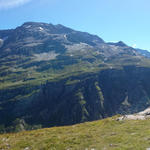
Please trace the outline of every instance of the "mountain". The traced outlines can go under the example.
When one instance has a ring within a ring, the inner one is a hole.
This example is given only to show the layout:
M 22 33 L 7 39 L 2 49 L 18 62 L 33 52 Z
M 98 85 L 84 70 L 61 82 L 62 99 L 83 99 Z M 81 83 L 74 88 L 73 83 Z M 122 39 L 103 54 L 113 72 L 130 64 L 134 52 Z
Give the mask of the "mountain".
M 150 52 L 148 50 L 136 49 L 137 52 L 142 55 L 146 57 L 150 58 Z
M 102 120 L 84 123 L 70 126 L 60 127 L 47 128 L 38 130 L 30 131 L 25 131 L 13 134 L 0 134 L 0 149 L 23 150 L 52 150 L 54 149 L 59 150 L 69 150 L 67 149 L 76 150 L 121 150 L 147 150 L 150 148 L 149 141 L 149 128 L 150 120 L 134 120 L 116 121 L 116 117 L 112 117 L 114 118 L 109 118 Z
M 150 106 L 150 83 L 148 82 L 150 78 L 150 60 L 140 54 L 133 48 L 128 46 L 122 42 L 114 43 L 107 43 L 99 37 L 85 32 L 76 31 L 62 25 L 54 25 L 45 23 L 27 22 L 15 29 L 7 30 L 0 30 L 0 132 L 9 132 L 23 130 L 28 130 L 38 128 L 65 125 L 69 125 L 82 122 L 100 119 L 120 113 L 120 114 L 133 113 L 140 111 Z
M 109 42 L 106 44 L 117 46 L 123 47 L 127 47 L 127 46 L 124 42 L 120 41 L 116 43 L 110 42 Z

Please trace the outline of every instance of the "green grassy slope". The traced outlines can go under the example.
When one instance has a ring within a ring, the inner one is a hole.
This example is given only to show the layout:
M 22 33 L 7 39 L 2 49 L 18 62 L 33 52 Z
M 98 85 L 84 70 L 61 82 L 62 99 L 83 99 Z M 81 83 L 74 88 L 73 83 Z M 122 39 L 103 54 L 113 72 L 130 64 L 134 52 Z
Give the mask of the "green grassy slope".
M 150 130 L 149 123 L 150 125 L 150 120 L 124 121 L 116 121 L 116 117 L 108 118 L 100 121 L 88 122 L 81 124 L 70 126 L 49 128 L 31 131 L 26 131 L 14 134 L 4 134 L 0 135 L 0 149 L 23 150 L 27 149 L 30 150 L 92 150 L 145 150 L 150 147 Z

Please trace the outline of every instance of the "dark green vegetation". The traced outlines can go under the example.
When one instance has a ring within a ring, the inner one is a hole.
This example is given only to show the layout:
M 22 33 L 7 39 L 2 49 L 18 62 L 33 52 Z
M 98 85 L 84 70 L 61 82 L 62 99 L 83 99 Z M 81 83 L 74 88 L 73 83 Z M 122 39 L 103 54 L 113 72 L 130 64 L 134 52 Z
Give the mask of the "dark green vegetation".
M 137 53 L 135 49 L 129 47 L 122 42 L 114 43 L 107 43 L 97 36 L 82 32 L 76 31 L 61 25 L 56 25 L 41 23 L 28 22 L 13 30 L 5 30 L 0 31 L 0 128 L 1 132 L 7 132 L 34 129 L 44 127 L 73 124 L 86 121 L 90 121 L 100 119 L 120 113 L 130 113 L 140 111 L 146 108 L 150 105 L 150 67 L 150 60 Z
M 149 129 L 150 120 L 124 121 L 116 121 L 115 118 L 108 118 L 103 120 L 85 123 L 71 126 L 63 127 L 55 127 L 48 129 L 43 129 L 32 131 L 26 131 L 13 134 L 4 134 L 0 135 L 0 149 L 23 150 L 80 150 L 145 150 L 150 147 L 150 127 Z

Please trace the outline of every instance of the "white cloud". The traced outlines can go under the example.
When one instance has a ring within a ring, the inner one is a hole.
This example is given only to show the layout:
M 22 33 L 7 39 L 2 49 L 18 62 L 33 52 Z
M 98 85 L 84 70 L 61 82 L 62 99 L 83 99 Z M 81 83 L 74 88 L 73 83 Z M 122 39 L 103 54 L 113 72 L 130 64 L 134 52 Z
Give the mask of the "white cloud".
M 135 44 L 133 44 L 132 47 L 135 48 L 138 46 Z
M 24 4 L 32 0 L 0 0 L 0 9 L 6 9 L 16 7 Z

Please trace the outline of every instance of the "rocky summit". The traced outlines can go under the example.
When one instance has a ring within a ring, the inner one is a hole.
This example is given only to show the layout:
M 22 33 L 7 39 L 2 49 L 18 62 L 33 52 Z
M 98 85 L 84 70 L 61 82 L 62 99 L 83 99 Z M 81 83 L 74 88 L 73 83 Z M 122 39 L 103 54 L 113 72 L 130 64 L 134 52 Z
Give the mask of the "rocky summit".
M 85 32 L 76 31 L 62 25 L 56 25 L 44 23 L 27 22 L 15 29 L 7 30 L 0 30 L 0 132 L 8 132 L 34 129 L 44 127 L 67 125 L 100 119 L 117 114 L 136 113 L 150 106 L 150 59 L 144 56 L 135 49 L 127 45 L 121 41 L 117 43 L 108 43 L 99 37 Z

